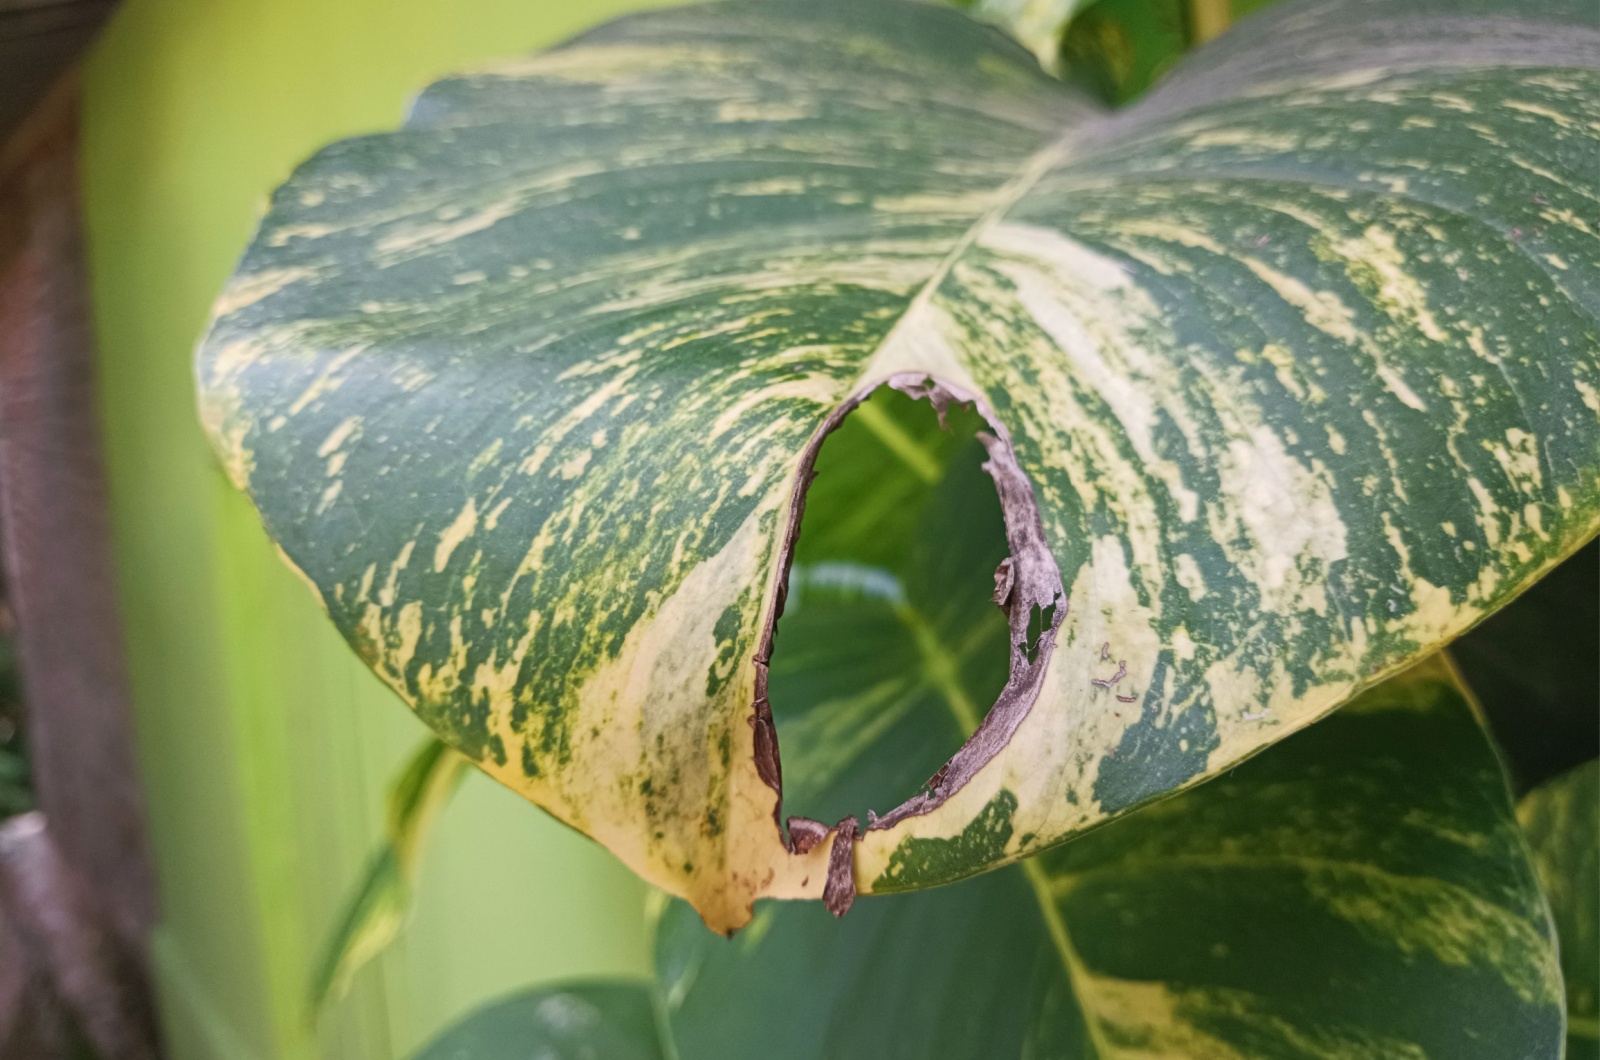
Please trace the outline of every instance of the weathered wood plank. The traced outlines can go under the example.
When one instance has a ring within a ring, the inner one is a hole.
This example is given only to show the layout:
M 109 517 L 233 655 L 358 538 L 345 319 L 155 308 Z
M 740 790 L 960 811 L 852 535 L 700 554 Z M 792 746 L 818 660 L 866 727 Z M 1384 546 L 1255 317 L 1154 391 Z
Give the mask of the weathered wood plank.
M 7 582 L 18 621 L 18 647 L 37 794 L 63 855 L 85 879 L 99 883 L 118 934 L 138 950 L 156 917 L 155 887 L 149 864 L 111 556 L 93 365 L 93 349 L 78 210 L 76 94 L 71 92 L 53 99 L 0 179 L 0 512 Z

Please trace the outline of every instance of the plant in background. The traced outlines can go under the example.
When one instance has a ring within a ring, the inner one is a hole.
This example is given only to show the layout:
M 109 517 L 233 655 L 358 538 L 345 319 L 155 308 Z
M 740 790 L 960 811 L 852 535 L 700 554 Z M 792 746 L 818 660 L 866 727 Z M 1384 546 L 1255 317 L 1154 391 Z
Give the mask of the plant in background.
M 1338 0 L 1273 7 L 1178 66 L 1136 105 L 1113 113 L 993 30 L 931 4 L 732 2 L 623 18 L 542 55 L 431 86 L 401 131 L 334 144 L 285 184 L 221 301 L 198 362 L 202 415 L 227 468 L 352 646 L 458 754 L 605 845 L 677 902 L 659 910 L 655 981 L 543 991 L 487 1011 L 429 1054 L 494 1056 L 495 1043 L 604 1056 L 1559 1056 L 1565 1028 L 1594 1040 L 1593 903 L 1594 822 L 1572 830 L 1578 773 L 1527 803 L 1537 872 L 1472 694 L 1441 648 L 1541 578 L 1600 529 L 1600 26 L 1583 2 Z M 387 850 L 321 977 L 324 992 L 395 930 L 429 792 L 447 792 L 459 758 L 430 748 L 407 775 Z M 1563 980 L 1545 892 L 1568 930 Z M 1130 60 L 1108 66 L 1113 95 L 1134 84 Z

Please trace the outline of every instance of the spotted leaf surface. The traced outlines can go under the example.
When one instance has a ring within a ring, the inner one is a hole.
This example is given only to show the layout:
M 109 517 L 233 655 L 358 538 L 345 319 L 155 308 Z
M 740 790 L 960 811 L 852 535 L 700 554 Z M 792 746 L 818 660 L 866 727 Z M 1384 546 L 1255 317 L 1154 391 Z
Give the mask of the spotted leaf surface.
M 660 922 L 656 957 L 660 996 L 676 1048 L 683 1056 L 761 1056 L 776 1060 L 996 1060 L 1015 1056 L 1059 1060 L 1242 1060 L 1246 1058 L 1549 1058 L 1561 1055 L 1561 980 L 1551 928 L 1494 750 L 1446 667 L 1427 661 L 1359 697 L 1329 718 L 1192 792 L 1146 807 L 1081 839 L 980 879 L 917 894 L 863 899 L 842 923 L 832 924 L 820 908 L 763 902 L 748 930 L 731 941 L 713 936 L 682 903 L 668 908 Z M 868 769 L 895 770 L 897 757 L 887 747 L 868 757 Z M 947 708 L 944 724 L 960 728 L 962 709 Z M 827 711 L 827 698 L 812 696 L 805 706 Z
M 284 185 L 221 300 L 198 360 L 202 415 L 226 466 L 352 645 L 448 743 L 730 931 L 748 919 L 753 898 L 921 888 L 1017 859 L 1213 773 L 1290 733 L 1495 608 L 1595 532 L 1600 464 L 1600 192 L 1592 163 L 1600 124 L 1600 33 L 1588 4 L 1333 0 L 1275 8 L 1199 54 L 1136 109 L 1108 116 L 1042 73 L 1024 50 L 955 11 L 925 4 L 734 2 L 624 18 L 542 55 L 442 82 L 423 92 L 403 130 L 329 146 Z M 785 572 L 816 447 L 852 405 L 882 384 L 980 410 L 1006 525 L 1010 677 L 981 726 L 930 783 L 847 842 L 854 824 L 785 830 L 766 680 Z

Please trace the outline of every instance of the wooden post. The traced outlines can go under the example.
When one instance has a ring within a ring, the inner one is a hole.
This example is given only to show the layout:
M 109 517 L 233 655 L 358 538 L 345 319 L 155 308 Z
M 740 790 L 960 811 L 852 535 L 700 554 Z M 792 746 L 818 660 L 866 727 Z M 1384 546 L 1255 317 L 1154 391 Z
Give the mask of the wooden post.
M 81 910 L 114 938 L 119 984 L 114 996 L 99 995 L 122 1013 L 79 1013 L 80 1018 L 120 1019 L 144 1030 L 140 1044 L 119 1046 L 115 1056 L 155 1056 L 145 983 L 146 942 L 158 915 L 137 768 L 112 560 L 94 373 L 94 352 L 78 199 L 78 93 L 70 78 L 47 98 L 0 153 L 0 531 L 6 580 L 17 625 L 16 639 L 35 792 L 62 875 L 77 880 L 83 891 L 59 912 L 81 920 Z M 55 967 L 57 987 L 84 969 Z M 41 888 L 32 900 L 48 902 L 59 888 Z

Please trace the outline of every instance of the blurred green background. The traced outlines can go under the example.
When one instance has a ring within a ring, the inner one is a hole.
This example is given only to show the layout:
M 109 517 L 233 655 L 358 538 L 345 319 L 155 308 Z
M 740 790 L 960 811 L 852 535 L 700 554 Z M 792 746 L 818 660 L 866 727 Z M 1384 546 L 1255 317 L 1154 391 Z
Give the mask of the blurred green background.
M 504 991 L 553 978 L 647 970 L 641 885 L 606 852 L 475 774 L 448 810 L 423 869 L 414 924 L 401 942 L 358 976 L 353 994 L 311 1030 L 303 1006 L 317 950 L 381 832 L 384 788 L 424 730 L 342 645 L 306 590 L 277 559 L 248 502 L 227 484 L 204 441 L 195 417 L 190 358 L 212 301 L 249 237 L 271 188 L 325 141 L 395 126 L 414 91 L 448 71 L 544 46 L 643 2 L 611 0 L 127 0 L 89 58 L 85 78 L 84 186 L 116 542 L 141 754 L 165 918 L 153 947 L 164 1022 L 173 1060 L 403 1057 L 461 1013 Z

